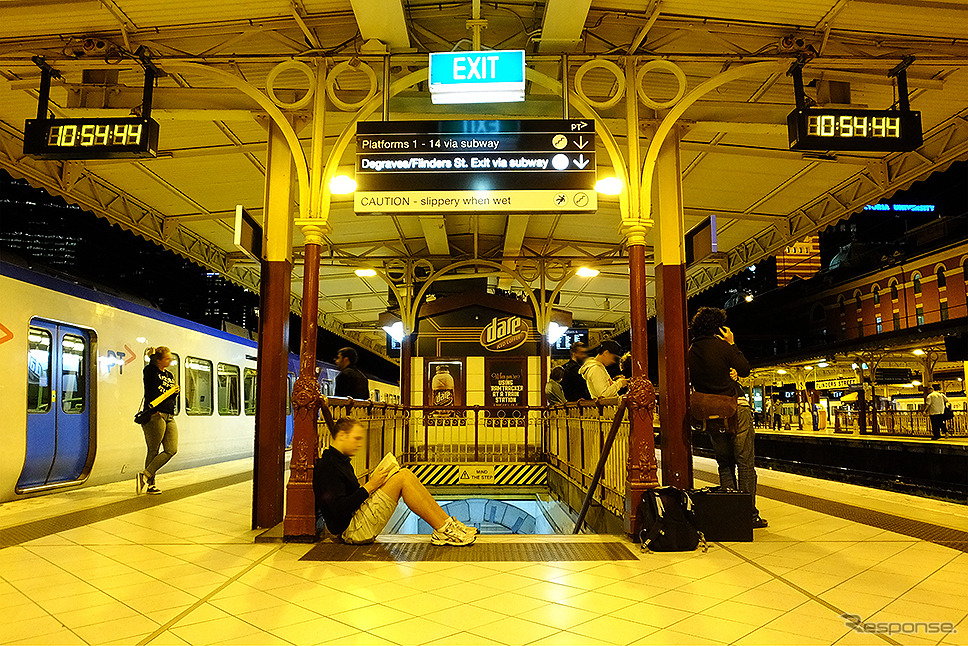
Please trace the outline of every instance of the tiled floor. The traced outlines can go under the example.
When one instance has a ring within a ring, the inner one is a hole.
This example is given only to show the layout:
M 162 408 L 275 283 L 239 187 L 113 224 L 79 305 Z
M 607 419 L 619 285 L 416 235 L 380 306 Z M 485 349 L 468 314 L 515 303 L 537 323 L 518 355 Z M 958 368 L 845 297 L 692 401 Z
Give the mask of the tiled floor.
M 254 544 L 248 527 L 251 483 L 243 483 L 0 550 L 0 642 L 7 644 L 630 644 L 968 644 L 968 554 L 775 501 L 759 499 L 760 509 L 772 524 L 751 543 L 714 545 L 707 554 L 642 554 L 639 561 L 527 563 L 335 563 L 298 561 L 309 545 Z M 760 479 L 772 485 L 821 491 L 883 506 L 893 501 L 895 514 L 918 506 L 908 497 L 764 471 Z M 857 634 L 846 625 L 841 613 L 855 614 L 874 622 L 952 622 L 959 633 Z M 928 502 L 921 513 L 939 524 L 964 523 L 964 507 Z M 124 494 L 118 484 L 100 488 L 106 501 Z M 15 502 L 0 514 L 7 525 L 20 516 Z M 169 483 L 203 477 L 197 472 L 169 475 Z M 36 502 L 23 505 L 25 521 L 39 515 Z M 64 500 L 50 497 L 56 509 Z

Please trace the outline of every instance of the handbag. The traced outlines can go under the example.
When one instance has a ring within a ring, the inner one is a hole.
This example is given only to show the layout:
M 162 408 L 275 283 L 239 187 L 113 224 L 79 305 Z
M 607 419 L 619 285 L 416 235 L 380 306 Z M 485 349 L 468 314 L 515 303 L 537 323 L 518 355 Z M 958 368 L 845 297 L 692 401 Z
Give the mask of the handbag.
M 946 404 L 944 411 L 942 415 L 942 419 L 946 421 L 951 420 L 954 418 L 953 408 L 950 404 Z
M 134 417 L 134 423 L 140 425 L 146 424 L 151 418 L 154 412 L 151 408 L 144 408 L 144 398 L 138 411 Z

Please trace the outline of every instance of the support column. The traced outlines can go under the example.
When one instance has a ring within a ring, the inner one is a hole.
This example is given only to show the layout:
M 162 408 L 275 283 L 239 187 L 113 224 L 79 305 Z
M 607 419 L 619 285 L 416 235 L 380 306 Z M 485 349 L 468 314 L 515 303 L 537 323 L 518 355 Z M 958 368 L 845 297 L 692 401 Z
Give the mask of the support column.
M 633 57 L 626 57 L 627 92 L 626 96 L 629 180 L 627 186 L 629 205 L 628 219 L 623 225 L 628 255 L 630 279 L 630 307 L 632 375 L 629 391 L 632 404 L 629 408 L 630 432 L 625 507 L 625 530 L 633 536 L 638 536 L 640 529 L 636 522 L 636 511 L 644 493 L 649 489 L 658 486 L 653 424 L 654 401 L 654 389 L 648 379 L 648 314 L 646 248 L 646 237 L 651 223 L 642 218 L 640 132 L 637 94 L 634 88 L 635 71 Z
M 284 473 L 289 323 L 292 261 L 291 255 L 293 158 L 283 135 L 271 120 L 268 126 L 268 143 L 264 208 L 264 258 L 261 264 L 257 396 L 255 431 L 252 525 L 254 529 L 273 527 L 283 520 L 283 483 Z
M 328 208 L 330 193 L 322 186 L 326 101 L 325 88 L 326 64 L 321 60 L 317 66 L 313 119 L 310 191 L 310 219 L 298 222 L 304 236 L 304 262 L 302 288 L 301 334 L 299 374 L 293 388 L 293 444 L 290 467 L 290 479 L 286 488 L 286 512 L 284 524 L 284 540 L 288 542 L 313 542 L 316 538 L 316 526 L 315 499 L 312 485 L 314 466 L 319 453 L 318 420 L 321 409 L 328 429 L 333 427 L 333 420 L 325 399 L 321 394 L 317 372 L 317 346 L 319 307 L 319 273 L 324 235 L 330 230 L 324 210 Z
M 679 147 L 679 133 L 677 127 L 669 135 L 660 148 L 656 164 L 657 186 L 657 220 L 654 238 L 655 244 L 656 307 L 658 340 L 660 437 L 662 456 L 662 484 L 691 490 L 693 481 L 690 426 L 688 413 L 687 340 L 685 276 L 684 228 Z
M 323 228 L 318 226 L 304 226 L 303 230 L 305 235 L 303 289 L 301 330 L 300 369 L 293 391 L 293 445 L 290 469 L 290 478 L 286 490 L 286 511 L 284 525 L 284 540 L 295 542 L 311 542 L 316 539 L 315 502 L 312 481 L 314 464 L 318 454 L 319 443 L 317 425 L 320 408 L 324 405 L 316 372 L 318 322 L 319 274 Z

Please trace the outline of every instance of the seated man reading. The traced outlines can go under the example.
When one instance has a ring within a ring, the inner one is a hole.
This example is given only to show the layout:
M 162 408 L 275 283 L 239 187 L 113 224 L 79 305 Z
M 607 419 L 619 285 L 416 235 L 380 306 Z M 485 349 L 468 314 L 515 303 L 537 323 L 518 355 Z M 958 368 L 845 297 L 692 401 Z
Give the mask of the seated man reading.
M 409 469 L 381 469 L 373 472 L 365 485 L 360 486 L 350 461 L 364 446 L 365 431 L 359 421 L 351 417 L 342 417 L 335 423 L 330 444 L 315 463 L 313 485 L 317 509 L 321 511 L 328 529 L 349 544 L 363 544 L 372 542 L 388 523 L 401 497 L 409 508 L 433 528 L 431 544 L 460 546 L 469 545 L 476 540 L 477 530 L 464 525 L 443 511 L 426 488 Z

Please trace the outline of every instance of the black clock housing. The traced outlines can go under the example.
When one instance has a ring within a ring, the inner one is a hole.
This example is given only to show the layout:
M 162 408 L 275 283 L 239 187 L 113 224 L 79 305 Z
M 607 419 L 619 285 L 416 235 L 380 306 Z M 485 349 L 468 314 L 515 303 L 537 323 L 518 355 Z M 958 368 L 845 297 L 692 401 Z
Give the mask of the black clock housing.
M 43 159 L 110 159 L 156 157 L 158 152 L 159 124 L 154 120 L 141 117 L 121 117 L 117 118 L 89 118 L 33 119 L 27 120 L 24 129 L 24 154 Z
M 898 110 L 832 109 L 815 107 L 797 108 L 788 115 L 788 127 L 791 150 L 822 151 L 860 151 L 887 152 L 915 150 L 923 144 L 920 111 Z

